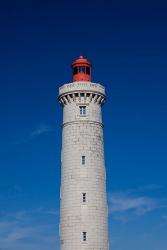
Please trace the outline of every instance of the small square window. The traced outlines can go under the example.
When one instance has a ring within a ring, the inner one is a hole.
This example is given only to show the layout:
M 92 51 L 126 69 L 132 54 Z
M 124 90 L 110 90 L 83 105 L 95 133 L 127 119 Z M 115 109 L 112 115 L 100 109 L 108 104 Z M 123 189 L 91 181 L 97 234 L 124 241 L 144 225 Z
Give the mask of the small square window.
M 86 193 L 82 193 L 82 199 L 85 204 L 86 201 Z
M 80 115 L 86 115 L 86 106 L 81 106 L 79 107 L 80 109 Z
M 83 232 L 83 241 L 86 241 L 87 239 L 87 232 Z
M 83 156 L 82 157 L 82 165 L 85 165 L 85 158 L 87 157 Z

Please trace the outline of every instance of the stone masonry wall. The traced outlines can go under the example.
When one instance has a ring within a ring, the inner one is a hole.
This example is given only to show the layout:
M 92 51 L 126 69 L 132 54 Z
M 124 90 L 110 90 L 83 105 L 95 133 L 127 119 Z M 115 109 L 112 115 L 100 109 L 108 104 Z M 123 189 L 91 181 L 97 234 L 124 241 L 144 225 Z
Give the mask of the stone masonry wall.
M 74 89 L 63 92 L 62 87 L 59 99 L 63 107 L 63 123 L 62 146 L 61 188 L 61 200 L 60 223 L 60 228 L 61 250 L 108 250 L 108 221 L 106 193 L 106 180 L 104 154 L 103 135 L 103 128 L 101 114 L 101 106 L 105 99 L 105 95 L 104 90 L 95 92 L 94 90 L 96 85 L 91 92 L 91 87 L 86 85 L 84 89 L 80 89 L 80 82 L 75 82 Z M 86 115 L 80 115 L 80 106 L 86 106 Z M 83 202 L 83 193 L 86 194 L 86 202 Z M 83 232 L 86 232 L 86 241 L 83 240 Z M 85 165 L 82 161 L 82 156 L 85 156 Z

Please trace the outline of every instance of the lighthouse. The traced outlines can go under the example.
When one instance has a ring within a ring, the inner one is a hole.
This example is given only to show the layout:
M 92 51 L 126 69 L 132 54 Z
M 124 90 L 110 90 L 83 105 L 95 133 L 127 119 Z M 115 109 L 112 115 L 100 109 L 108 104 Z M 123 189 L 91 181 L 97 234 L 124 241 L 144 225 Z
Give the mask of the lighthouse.
M 61 163 L 60 214 L 60 250 L 108 250 L 108 214 L 106 192 L 106 175 L 104 153 L 103 128 L 102 115 L 102 107 L 106 99 L 104 86 L 98 83 L 93 83 L 91 78 L 92 70 L 92 64 L 85 58 L 81 56 L 72 63 L 73 78 L 72 82 L 65 84 L 59 88 L 59 102 L 63 108 L 62 140 Z

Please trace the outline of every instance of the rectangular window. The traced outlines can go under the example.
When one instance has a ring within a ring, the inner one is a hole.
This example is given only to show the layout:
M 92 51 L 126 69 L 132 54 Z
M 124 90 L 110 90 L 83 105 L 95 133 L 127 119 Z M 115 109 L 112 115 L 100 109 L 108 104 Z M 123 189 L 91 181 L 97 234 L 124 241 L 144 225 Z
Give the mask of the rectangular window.
M 85 73 L 85 67 L 83 66 L 79 66 L 79 73 Z
M 90 75 L 90 68 L 88 67 L 86 67 L 86 74 Z
M 83 232 L 83 241 L 86 241 L 87 239 L 87 233 L 85 232 Z
M 80 115 L 86 115 L 86 106 L 81 106 L 79 107 L 80 109 Z
M 86 193 L 82 193 L 82 199 L 85 204 L 86 201 Z
M 78 68 L 76 67 L 74 67 L 73 72 L 74 75 L 78 73 Z
M 82 157 L 82 165 L 85 165 L 85 158 L 87 157 L 83 156 Z

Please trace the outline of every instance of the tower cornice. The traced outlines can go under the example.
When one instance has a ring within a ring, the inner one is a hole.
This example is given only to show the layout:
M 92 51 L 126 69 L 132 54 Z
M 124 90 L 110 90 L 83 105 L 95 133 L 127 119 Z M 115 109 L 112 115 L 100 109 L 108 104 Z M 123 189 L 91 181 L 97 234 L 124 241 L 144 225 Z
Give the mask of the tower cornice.
M 86 82 L 73 82 L 71 83 L 65 84 L 61 87 L 59 89 L 59 95 L 58 100 L 59 98 L 59 103 L 64 106 L 65 105 L 72 102 L 88 104 L 93 101 L 95 103 L 102 105 L 105 101 L 106 100 L 105 89 L 102 85 L 98 83 Z
M 104 95 L 105 97 L 105 90 L 104 86 L 100 85 L 102 84 L 96 83 L 83 81 L 79 81 L 77 82 L 73 82 L 64 84 L 64 85 L 59 88 L 59 95 L 62 95 L 63 93 L 76 91 L 83 91 L 83 90 L 87 91 L 91 91 L 98 92 Z

